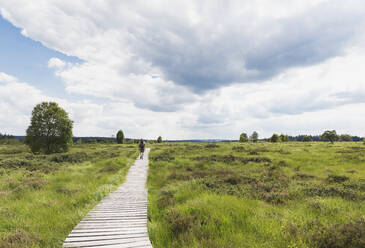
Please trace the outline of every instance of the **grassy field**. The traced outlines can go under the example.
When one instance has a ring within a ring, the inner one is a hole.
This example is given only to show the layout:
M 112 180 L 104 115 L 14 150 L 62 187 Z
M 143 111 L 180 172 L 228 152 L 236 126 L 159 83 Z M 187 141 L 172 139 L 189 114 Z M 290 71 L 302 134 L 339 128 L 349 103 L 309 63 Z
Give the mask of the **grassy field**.
M 213 144 L 201 143 L 170 143 L 156 144 L 152 146 L 148 183 L 149 189 L 149 206 L 148 213 L 150 238 L 155 248 L 178 247 L 207 247 L 211 248 L 238 247 L 281 247 L 356 248 L 365 247 L 365 146 L 361 143 L 291 143 L 217 143 Z
M 64 239 L 73 228 L 91 208 L 109 192 L 122 183 L 130 166 L 137 156 L 137 147 L 129 145 L 107 145 L 95 144 L 91 145 L 74 145 L 68 153 L 49 155 L 32 155 L 25 145 L 0 145 L 0 248 L 25 247 L 61 247 Z

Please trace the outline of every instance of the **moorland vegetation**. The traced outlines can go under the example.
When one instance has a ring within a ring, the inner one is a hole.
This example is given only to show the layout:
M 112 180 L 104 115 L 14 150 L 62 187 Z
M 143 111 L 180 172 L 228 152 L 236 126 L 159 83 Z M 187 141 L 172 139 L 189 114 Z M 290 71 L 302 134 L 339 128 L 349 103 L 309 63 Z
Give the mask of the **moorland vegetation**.
M 24 144 L 16 145 L 0 145 L 0 248 L 49 247 L 61 247 L 64 240 L 68 234 L 81 219 L 104 197 L 122 183 L 129 168 L 137 156 L 136 145 L 100 144 L 74 144 L 68 152 L 52 154 L 35 154 Z
M 173 143 L 153 144 L 150 155 L 150 165 L 148 182 L 149 192 L 149 205 L 148 212 L 150 237 L 154 247 L 278 247 L 354 248 L 365 247 L 365 147 L 360 143 L 350 142 L 342 143 L 316 142 L 236 143 Z

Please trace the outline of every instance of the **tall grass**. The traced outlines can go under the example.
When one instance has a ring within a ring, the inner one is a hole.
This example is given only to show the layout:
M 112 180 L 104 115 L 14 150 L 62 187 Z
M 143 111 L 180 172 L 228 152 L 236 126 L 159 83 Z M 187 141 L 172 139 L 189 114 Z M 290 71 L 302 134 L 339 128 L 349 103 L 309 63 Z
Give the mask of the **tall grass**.
M 298 247 L 365 247 L 365 147 L 360 143 L 296 143 L 250 143 L 246 144 L 230 143 L 202 144 L 184 143 L 170 144 L 157 144 L 152 147 L 148 182 L 149 190 L 149 234 L 154 247 Z
M 77 223 L 107 194 L 122 183 L 129 168 L 137 156 L 136 147 L 124 145 L 78 145 L 73 147 L 69 153 L 50 155 L 32 155 L 25 146 L 0 146 L 0 247 L 61 247 L 64 239 Z

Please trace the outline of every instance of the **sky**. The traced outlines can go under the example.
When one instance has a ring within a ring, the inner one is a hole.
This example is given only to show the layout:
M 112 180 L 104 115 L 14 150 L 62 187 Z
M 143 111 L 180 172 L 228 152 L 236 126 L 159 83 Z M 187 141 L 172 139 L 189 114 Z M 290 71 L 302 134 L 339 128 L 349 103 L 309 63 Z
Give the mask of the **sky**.
M 137 1 L 115 0 L 63 0 L 0 0 L 0 132 L 23 136 L 30 122 L 31 112 L 35 105 L 43 101 L 55 101 L 68 112 L 74 123 L 74 136 L 102 136 L 111 137 L 121 128 L 127 137 L 154 139 L 161 135 L 165 139 L 237 139 L 242 132 L 251 133 L 256 130 L 261 137 L 268 137 L 273 133 L 282 133 L 290 135 L 307 134 L 317 135 L 334 128 L 337 132 L 365 136 L 365 0 L 277 0 L 253 0 L 249 1 L 235 0 L 219 1 L 161 0 Z

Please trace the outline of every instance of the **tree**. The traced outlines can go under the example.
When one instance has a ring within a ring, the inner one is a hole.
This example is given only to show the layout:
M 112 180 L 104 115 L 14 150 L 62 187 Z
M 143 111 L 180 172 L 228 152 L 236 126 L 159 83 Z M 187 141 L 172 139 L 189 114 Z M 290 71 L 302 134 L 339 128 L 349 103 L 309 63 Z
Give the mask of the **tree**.
M 304 136 L 302 141 L 305 142 L 309 142 L 313 140 L 308 136 L 306 135 Z
M 338 136 L 335 130 L 329 131 L 331 130 L 328 130 L 324 132 L 321 136 L 321 140 L 326 141 L 331 141 L 329 142 L 333 143 L 338 140 Z
M 352 141 L 352 137 L 350 135 L 346 134 L 341 134 L 343 135 L 340 135 L 339 139 L 341 140 L 339 141 L 346 142 L 351 142 Z
M 240 135 L 239 142 L 248 142 L 248 140 L 249 142 L 248 137 L 246 133 L 243 133 Z
M 289 140 L 289 139 L 288 135 L 281 134 L 279 137 L 279 140 L 283 142 L 288 142 Z
M 269 139 L 270 142 L 274 142 L 275 143 L 280 141 L 279 135 L 274 133 Z
M 258 140 L 259 135 L 255 130 L 250 137 L 250 140 L 253 142 L 257 142 Z
M 122 130 L 120 130 L 117 132 L 116 139 L 118 144 L 123 144 L 125 143 L 125 139 L 124 134 Z
M 162 137 L 160 135 L 157 139 L 157 143 L 162 143 Z
M 26 132 L 25 142 L 31 149 L 33 153 L 40 152 L 48 154 L 58 152 L 63 152 L 68 151 L 70 143 L 72 145 L 72 135 L 73 121 L 69 119 L 68 114 L 65 110 L 58 106 L 58 104 L 54 102 L 42 102 L 34 107 L 32 112 L 31 123 Z

